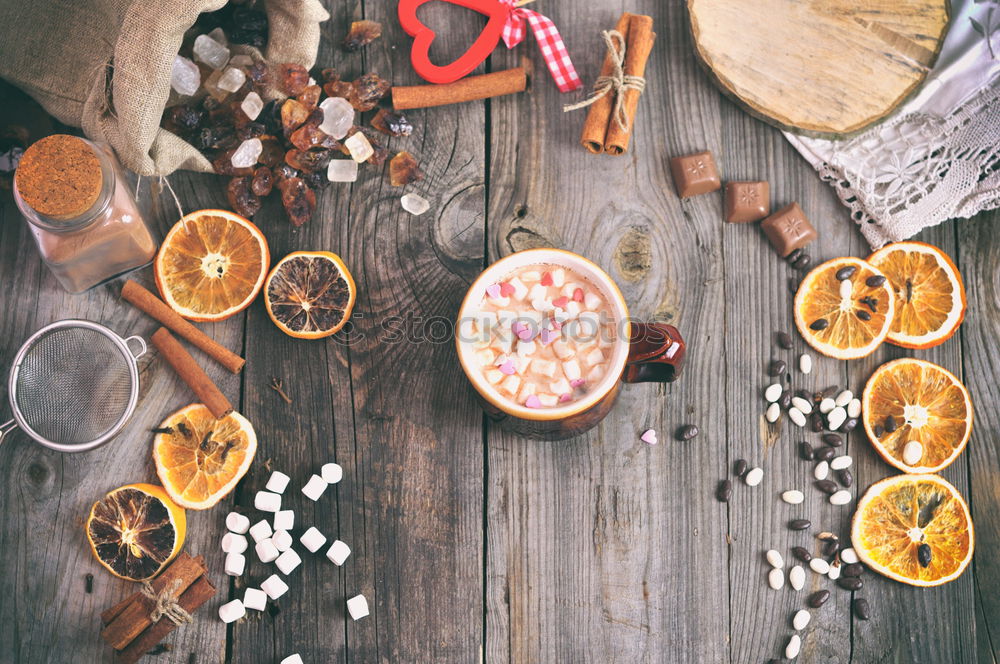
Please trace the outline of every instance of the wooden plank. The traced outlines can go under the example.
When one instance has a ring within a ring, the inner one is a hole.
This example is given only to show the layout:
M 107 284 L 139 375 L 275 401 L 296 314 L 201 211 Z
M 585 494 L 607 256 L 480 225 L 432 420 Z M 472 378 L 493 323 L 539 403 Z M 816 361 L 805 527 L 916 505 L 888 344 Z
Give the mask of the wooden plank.
M 619 284 L 634 316 L 674 321 L 691 344 L 686 375 L 673 386 L 637 385 L 625 387 L 615 408 L 599 428 L 579 438 L 557 443 L 535 442 L 489 426 L 487 604 L 487 661 L 587 661 L 595 656 L 617 662 L 680 660 L 696 651 L 703 661 L 721 662 L 728 658 L 728 580 L 726 572 L 725 509 L 713 500 L 714 484 L 725 466 L 726 428 L 717 397 L 723 386 L 724 300 L 718 200 L 707 196 L 681 205 L 670 190 L 665 151 L 719 146 L 719 95 L 692 74 L 695 66 L 684 50 L 683 9 L 675 2 L 666 12 L 661 3 L 641 2 L 628 10 L 653 15 L 659 38 L 646 74 L 654 79 L 640 103 L 635 138 L 627 156 L 615 158 L 585 154 L 578 142 L 584 114 L 563 115 L 560 106 L 579 97 L 559 94 L 530 41 L 517 52 L 492 59 L 495 70 L 509 66 L 526 51 L 537 64 L 531 95 L 491 103 L 492 142 L 488 241 L 490 260 L 530 246 L 555 246 L 579 252 L 602 265 Z M 551 4 L 543 10 L 558 24 L 583 79 L 592 80 L 604 55 L 598 33 L 613 26 L 619 14 L 617 7 Z M 702 436 L 688 444 L 673 441 L 671 431 L 690 420 L 698 423 Z M 637 438 L 648 426 L 659 430 L 661 443 L 650 447 Z M 693 106 L 697 122 L 684 126 L 674 120 Z
M 262 435 L 261 457 L 293 477 L 287 500 L 297 513 L 296 537 L 310 524 L 350 545 L 353 553 L 341 570 L 319 555 L 306 554 L 302 568 L 293 575 L 279 615 L 241 623 L 234 631 L 233 661 L 275 661 L 295 651 L 306 661 L 399 661 L 446 662 L 475 660 L 482 641 L 483 462 L 481 416 L 460 374 L 450 343 L 388 338 L 393 329 L 427 333 L 429 321 L 452 321 L 468 279 L 481 268 L 484 220 L 484 175 L 483 103 L 408 113 L 415 127 L 412 137 L 387 141 L 391 151 L 406 149 L 415 155 L 428 175 L 425 181 L 404 189 L 389 186 L 387 170 L 364 166 L 355 185 L 332 185 L 322 194 L 314 220 L 299 230 L 291 228 L 274 205 L 258 214 L 276 259 L 295 249 L 327 249 L 342 255 L 356 279 L 358 299 L 351 331 L 323 341 L 293 341 L 274 327 L 259 304 L 251 308 L 247 329 L 246 413 Z M 325 31 L 318 64 L 336 67 L 348 78 L 373 70 L 395 83 L 417 83 L 409 65 L 408 50 L 392 5 L 330 5 L 333 16 Z M 349 20 L 363 17 L 383 22 L 383 37 L 355 55 L 339 49 Z M 344 467 L 344 480 L 314 505 L 297 490 L 324 463 L 335 460 Z M 462 16 L 440 35 L 441 49 L 458 53 L 478 30 L 476 18 Z M 406 190 L 421 193 L 432 202 L 432 211 L 416 218 L 402 210 L 398 199 Z M 346 616 L 345 600 L 359 592 L 367 597 L 372 615 L 356 623 Z M 260 464 L 238 500 L 245 506 L 268 476 Z M 286 406 L 267 386 L 271 376 L 281 376 L 294 403 Z M 455 15 L 428 6 L 427 20 L 439 26 Z M 251 580 L 265 573 L 253 567 Z
M 0 594 L 13 600 L 0 602 L 0 638 L 13 662 L 64 661 L 71 654 L 79 661 L 103 661 L 111 652 L 99 638 L 99 612 L 135 591 L 135 585 L 114 578 L 95 561 L 87 545 L 83 529 L 91 504 L 112 489 L 130 482 L 151 481 L 158 484 L 151 459 L 151 429 L 169 413 L 194 399 L 168 366 L 160 364 L 153 351 L 140 361 L 140 401 L 130 424 L 118 438 L 104 447 L 86 454 L 67 456 L 45 450 L 18 432 L 3 445 L 0 466 L 0 491 L 5 508 L 0 515 Z M 22 340 L 43 324 L 77 316 L 103 323 L 124 336 L 138 334 L 148 338 L 158 324 L 119 299 L 121 280 L 80 295 L 67 295 L 43 266 L 22 218 L 10 202 L 0 206 L 0 278 L 7 286 L 0 294 L 0 310 L 11 313 L 0 317 L 0 364 L 5 372 Z M 225 627 L 216 620 L 204 619 L 174 632 L 169 639 L 179 657 L 197 651 L 204 661 L 222 661 L 225 651 Z M 191 513 L 186 548 L 192 555 L 203 554 L 211 570 L 222 570 L 222 555 L 217 543 L 218 528 L 200 526 L 218 516 Z M 162 234 L 178 217 L 168 194 L 153 198 L 147 181 L 142 184 L 140 207 Z M 171 178 L 179 195 L 191 209 L 219 205 L 211 187 L 182 175 Z M 192 351 L 231 399 L 238 398 L 239 378 Z M 206 329 L 216 340 L 238 349 L 243 325 L 238 319 Z M 148 267 L 134 275 L 151 288 L 151 271 Z M 94 574 L 94 593 L 84 593 L 84 576 Z M 215 605 L 211 602 L 198 614 L 211 615 Z

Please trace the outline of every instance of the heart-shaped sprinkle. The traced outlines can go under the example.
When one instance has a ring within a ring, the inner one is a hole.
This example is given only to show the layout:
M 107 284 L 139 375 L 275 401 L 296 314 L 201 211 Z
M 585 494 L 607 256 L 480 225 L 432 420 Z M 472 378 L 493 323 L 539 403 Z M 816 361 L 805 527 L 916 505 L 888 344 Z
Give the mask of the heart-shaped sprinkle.
M 582 302 L 584 299 L 584 291 L 580 288 L 576 288 L 573 293 L 572 299 L 577 302 Z
M 502 297 L 508 297 L 514 294 L 515 290 L 514 286 L 508 282 L 504 282 L 500 284 L 500 293 Z
M 553 305 L 560 308 L 565 309 L 565 308 L 569 301 L 569 298 L 565 296 L 560 297 L 553 300 Z
M 529 408 L 537 408 L 541 407 L 541 403 L 539 398 L 535 395 L 530 395 L 526 400 L 524 405 Z
M 555 331 L 561 330 L 563 324 L 554 318 L 551 319 L 550 320 L 550 325 L 552 330 L 557 330 Z
M 499 370 L 506 375 L 512 375 L 516 372 L 516 368 L 513 361 L 509 360 L 500 365 Z
M 539 336 L 540 340 L 543 345 L 547 345 L 553 341 L 557 336 L 551 331 L 547 329 L 542 329 Z
M 655 430 L 649 429 L 643 433 L 640 437 L 642 441 L 648 443 L 646 444 L 654 445 L 658 443 L 657 436 Z
M 562 394 L 559 398 L 560 403 L 561 402 L 567 402 L 571 400 L 572 399 L 572 395 L 568 393 L 565 394 Z
M 497 299 L 501 297 L 501 286 L 498 284 L 492 284 L 486 288 L 486 293 L 490 298 Z
M 585 382 L 583 378 L 577 378 L 579 379 L 575 379 L 570 382 L 571 386 L 575 388 L 578 387 L 582 386 Z
M 521 341 L 528 341 L 532 339 L 534 335 L 533 331 L 526 325 L 523 325 L 521 329 L 515 333 Z
M 527 327 L 523 321 L 515 321 L 511 327 L 511 331 L 515 334 L 519 334 L 519 332 Z
M 539 283 L 543 286 L 553 286 L 553 280 L 552 276 L 550 272 L 544 272 Z

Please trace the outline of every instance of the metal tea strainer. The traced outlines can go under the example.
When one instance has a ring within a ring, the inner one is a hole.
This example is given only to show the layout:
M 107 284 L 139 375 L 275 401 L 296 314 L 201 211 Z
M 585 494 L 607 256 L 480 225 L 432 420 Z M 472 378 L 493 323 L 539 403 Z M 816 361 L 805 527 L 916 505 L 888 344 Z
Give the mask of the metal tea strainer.
M 14 419 L 0 425 L 0 444 L 9 432 L 18 427 L 38 443 L 61 452 L 82 452 L 98 447 L 116 436 L 126 424 L 137 404 L 139 383 L 136 360 L 146 352 L 146 343 L 138 335 L 124 339 L 106 327 L 90 321 L 73 319 L 55 322 L 37 331 L 18 349 L 8 379 L 8 397 Z M 132 352 L 129 342 L 138 344 L 138 352 Z

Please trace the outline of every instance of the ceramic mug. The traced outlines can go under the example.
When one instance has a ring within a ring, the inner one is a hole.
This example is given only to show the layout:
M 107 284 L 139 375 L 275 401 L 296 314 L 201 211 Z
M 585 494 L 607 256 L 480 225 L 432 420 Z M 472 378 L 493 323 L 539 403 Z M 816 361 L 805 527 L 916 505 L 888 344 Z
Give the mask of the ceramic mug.
M 492 264 L 476 279 L 467 292 L 460 309 L 456 328 L 456 345 L 460 364 L 488 416 L 515 431 L 533 437 L 554 440 L 575 436 L 596 426 L 610 411 L 617 397 L 621 382 L 672 382 L 679 376 L 686 351 L 685 343 L 675 327 L 661 323 L 642 323 L 630 319 L 626 302 L 615 282 L 599 266 L 582 256 L 560 249 L 540 248 L 521 251 L 507 256 Z M 610 310 L 608 314 L 617 333 L 611 346 L 607 370 L 601 380 L 579 399 L 547 408 L 529 408 L 505 396 L 487 381 L 476 357 L 474 343 L 467 337 L 468 323 L 474 320 L 488 287 L 499 282 L 516 270 L 531 265 L 548 265 L 573 271 L 600 291 Z

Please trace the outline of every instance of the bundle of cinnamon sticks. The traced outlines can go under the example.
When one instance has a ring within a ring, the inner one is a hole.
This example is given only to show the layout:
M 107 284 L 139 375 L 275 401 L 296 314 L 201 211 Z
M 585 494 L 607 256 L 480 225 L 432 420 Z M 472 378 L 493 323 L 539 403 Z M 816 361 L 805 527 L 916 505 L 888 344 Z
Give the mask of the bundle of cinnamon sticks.
M 133 664 L 159 643 L 178 626 L 166 615 L 153 622 L 157 602 L 142 592 L 138 592 L 100 614 L 103 626 L 101 637 L 116 650 L 116 661 L 120 664 Z M 214 596 L 216 589 L 206 575 L 207 570 L 202 556 L 193 558 L 182 551 L 173 562 L 150 584 L 152 594 L 157 597 L 167 594 L 166 599 L 188 614 L 192 613 Z
M 596 154 L 605 153 L 618 156 L 626 152 L 629 145 L 641 90 L 631 87 L 624 89 L 622 104 L 627 122 L 621 124 L 615 115 L 616 96 L 613 91 L 603 96 L 590 105 L 581 136 L 581 143 L 590 152 Z M 626 13 L 621 16 L 614 29 L 624 38 L 625 50 L 623 73 L 625 77 L 644 77 L 646 65 L 656 37 L 651 17 Z M 601 77 L 613 76 L 614 62 L 610 53 L 606 57 L 600 73 Z

